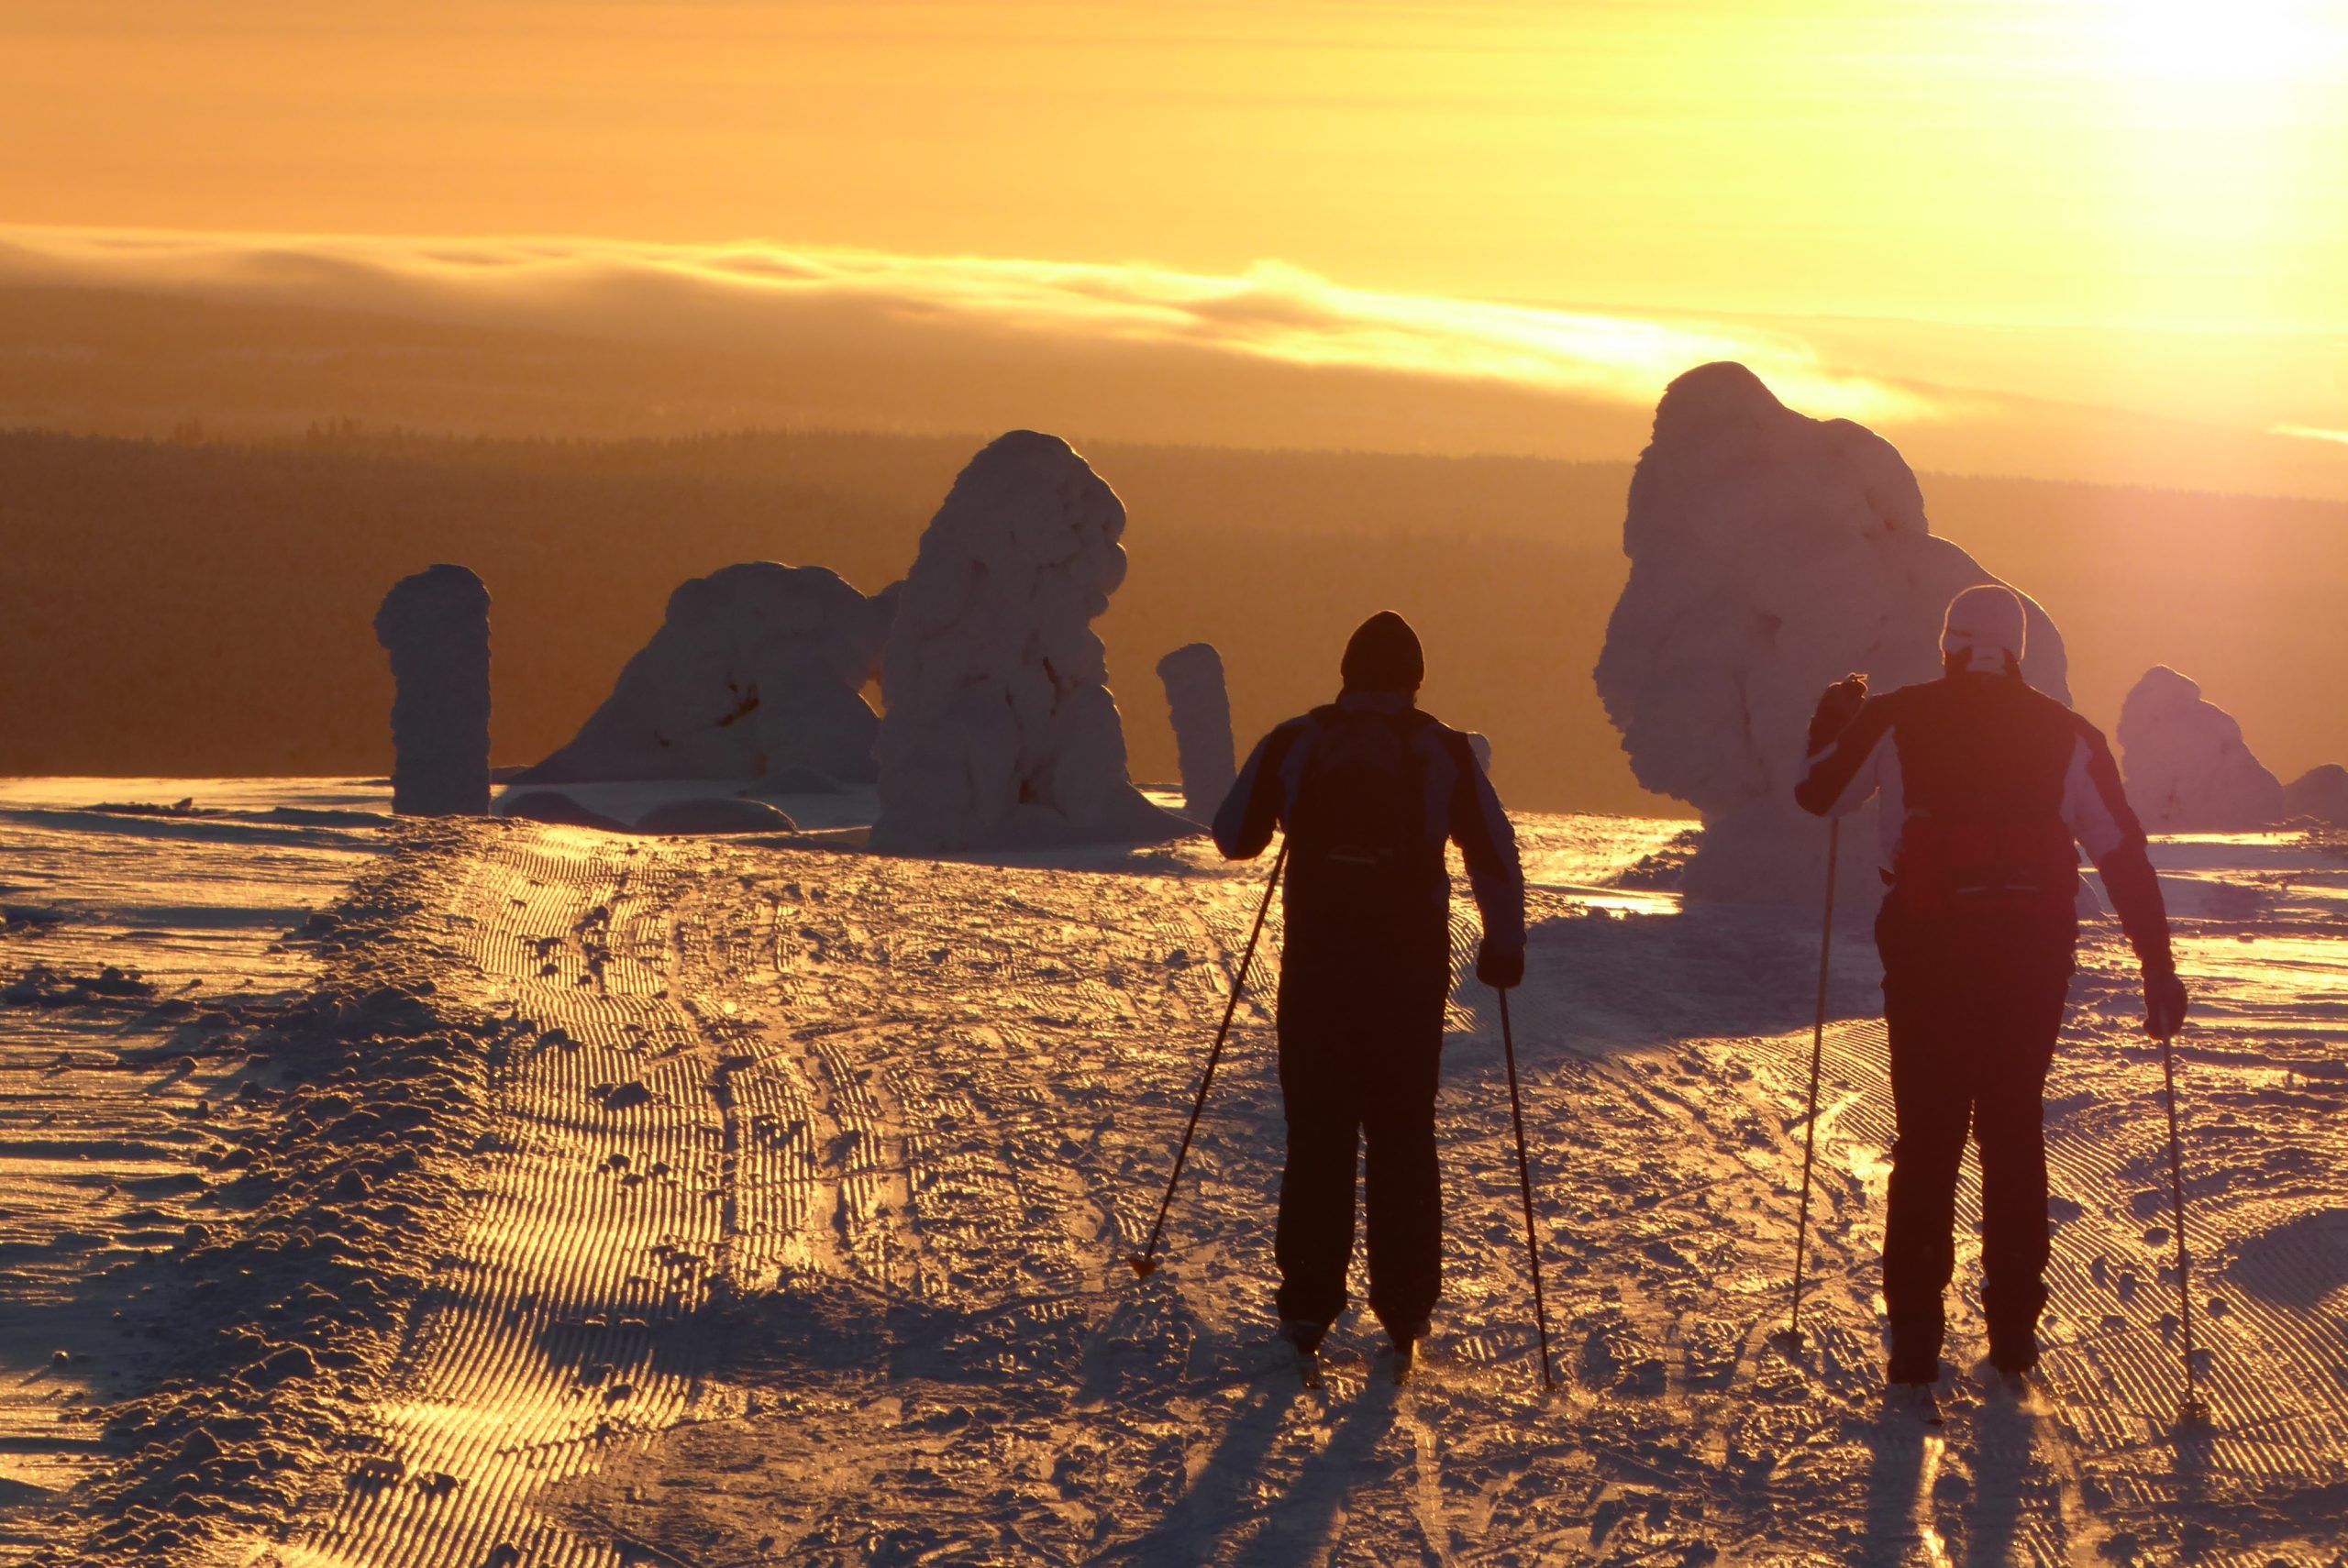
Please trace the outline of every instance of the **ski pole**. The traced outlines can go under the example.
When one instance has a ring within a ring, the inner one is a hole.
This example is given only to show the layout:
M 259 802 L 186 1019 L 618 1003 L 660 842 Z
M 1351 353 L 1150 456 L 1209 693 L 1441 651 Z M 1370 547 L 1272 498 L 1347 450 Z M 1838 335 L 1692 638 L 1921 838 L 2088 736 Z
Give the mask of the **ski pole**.
M 1246 980 L 1274 893 L 1279 881 L 1289 846 L 1285 837 L 1273 864 L 1217 1034 L 1201 1078 L 1188 1122 L 1158 1210 L 1144 1251 L 1126 1259 L 1138 1279 L 1147 1279 L 1157 1267 L 1155 1254 L 1180 1177 L 1182 1172 L 1219 1059 L 1223 1051 Z
M 1796 1260 L 1792 1281 L 1789 1324 L 1784 1336 L 1789 1346 L 1799 1348 L 1802 1341 L 1799 1320 L 1806 1262 L 1807 1222 L 1810 1211 L 1822 1052 L 1823 1031 L 1829 998 L 1833 925 L 1839 852 L 1839 818 L 1830 822 L 1824 914 L 1822 927 L 1821 957 L 1813 1038 L 1808 1086 L 1804 1151 Z
M 1507 990 L 1501 988 L 1498 992 L 1526 1235 L 1545 1386 L 1553 1389 L 1556 1386 L 1552 1370 L 1540 1257 L 1537 1246 L 1526 1143 Z
M 2185 1202 L 2181 1174 L 2181 1147 L 2177 1120 L 2173 1043 L 2171 1036 L 2160 1036 L 2163 1062 L 2179 1295 L 2185 1382 L 2185 1390 L 2179 1411 L 2180 1423 L 2196 1424 L 2206 1419 L 2208 1412 L 2196 1393 L 2192 1309 L 2187 1271 L 2188 1256 L 2185 1230 Z

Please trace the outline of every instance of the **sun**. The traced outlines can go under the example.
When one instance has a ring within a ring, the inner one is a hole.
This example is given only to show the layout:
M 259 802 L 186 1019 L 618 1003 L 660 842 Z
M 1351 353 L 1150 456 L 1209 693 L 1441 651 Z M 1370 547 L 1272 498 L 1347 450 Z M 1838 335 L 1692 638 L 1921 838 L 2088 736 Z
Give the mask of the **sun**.
M 2306 81 L 2340 59 L 2343 23 L 2341 6 L 2309 4 L 2306 0 L 2086 0 L 2089 15 L 2087 43 L 2114 73 L 2154 87 L 2255 88 Z

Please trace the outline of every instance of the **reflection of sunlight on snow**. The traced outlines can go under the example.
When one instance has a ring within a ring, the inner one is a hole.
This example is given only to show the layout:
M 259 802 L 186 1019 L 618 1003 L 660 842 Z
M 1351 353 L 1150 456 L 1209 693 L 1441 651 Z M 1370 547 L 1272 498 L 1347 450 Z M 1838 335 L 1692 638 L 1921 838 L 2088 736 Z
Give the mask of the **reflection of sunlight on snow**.
M 1919 1480 L 1915 1522 L 1919 1540 L 1927 1561 L 1937 1567 L 1952 1562 L 1945 1538 L 1935 1527 L 1933 1517 L 1935 1485 L 1946 1448 L 1945 1440 L 1938 1436 L 1927 1436 L 1923 1443 L 1924 1456 Z
M 1600 815 L 1547 815 L 1519 817 L 1514 821 L 1528 889 L 1563 896 L 1576 906 L 1618 914 L 1667 914 L 1678 911 L 1680 900 L 1675 888 L 1624 885 L 1617 881 L 1648 857 L 1667 850 L 1694 824 L 1683 820 Z
M 1888 1187 L 1889 1175 L 1892 1167 L 1888 1151 L 1868 1143 L 1855 1143 L 1849 1146 L 1844 1160 L 1844 1166 L 1855 1181 L 1868 1191 L 1872 1199 L 1879 1199 Z
M 2165 835 L 2154 840 L 2152 854 L 2171 917 L 2183 921 L 2243 925 L 2256 922 L 2261 944 L 2271 941 L 2276 932 L 2305 922 L 2327 929 L 2348 917 L 2348 862 L 2328 856 L 2295 833 Z

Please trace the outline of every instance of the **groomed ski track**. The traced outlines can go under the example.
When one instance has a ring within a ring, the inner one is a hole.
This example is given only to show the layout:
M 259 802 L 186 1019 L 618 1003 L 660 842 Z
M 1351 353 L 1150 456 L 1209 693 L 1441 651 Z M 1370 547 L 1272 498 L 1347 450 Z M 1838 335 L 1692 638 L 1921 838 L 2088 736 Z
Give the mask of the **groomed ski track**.
M 1814 936 L 1802 922 L 1745 911 L 1624 915 L 1576 890 L 1536 891 L 1531 979 L 1515 1008 L 1561 1390 L 1540 1389 L 1495 1015 L 1472 984 L 1457 994 L 1441 1107 L 1449 1248 L 1438 1333 L 1410 1387 L 1388 1386 L 1371 1325 L 1349 1316 L 1333 1337 L 1326 1391 L 1305 1393 L 1268 1342 L 1269 1219 L 1279 1149 L 1269 1029 L 1278 914 L 1150 1282 L 1129 1275 L 1245 935 L 1262 867 L 1224 870 L 1195 847 L 1024 865 L 922 861 L 517 825 L 494 836 L 444 921 L 466 962 L 443 983 L 535 1040 L 501 1068 L 460 1229 L 338 1493 L 277 1539 L 229 1542 L 218 1560 L 418 1567 L 759 1562 L 2270 1562 L 2335 1563 L 2348 1501 L 2348 1204 L 2340 1188 L 2342 1080 L 2337 945 L 2306 937 L 2281 988 L 2231 927 L 2187 940 L 2186 968 L 2217 977 L 2183 1055 L 2200 1336 L 2216 1430 L 2180 1439 L 2170 1429 L 2179 1383 L 2156 1056 L 2129 1029 L 2134 1005 L 2115 940 L 2094 934 L 2049 1100 L 2059 1217 L 2044 1388 L 2022 1407 L 1957 1381 L 1938 1432 L 1881 1419 L 1874 1282 L 1891 1118 L 1867 953 L 1846 941 L 1828 1043 L 1809 1347 L 1790 1359 L 1767 1338 L 1784 1320 Z M 1586 819 L 1530 819 L 1527 840 L 1586 861 L 1636 858 Z M 1961 1245 L 1951 1351 L 1964 1374 L 1979 1349 L 1976 1255 Z

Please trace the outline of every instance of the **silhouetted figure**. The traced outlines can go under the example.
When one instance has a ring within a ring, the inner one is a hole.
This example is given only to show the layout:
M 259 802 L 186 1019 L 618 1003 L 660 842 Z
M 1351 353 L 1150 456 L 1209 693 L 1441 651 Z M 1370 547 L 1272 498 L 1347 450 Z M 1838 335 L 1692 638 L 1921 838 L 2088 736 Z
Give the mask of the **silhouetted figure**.
M 1944 1330 L 1943 1296 L 1952 1275 L 1955 1192 L 1968 1126 L 1982 1150 L 1984 1305 L 1994 1366 L 2014 1375 L 2034 1367 L 2049 1248 L 2043 1097 L 2074 967 L 2078 844 L 2092 856 L 2142 966 L 2149 1031 L 2165 1039 L 2180 1026 L 2187 1001 L 2173 963 L 2166 914 L 2141 829 L 2103 734 L 2067 707 L 2029 687 L 2020 670 L 2026 624 L 2020 597 L 1994 583 L 1966 590 L 1949 605 L 1943 638 L 1944 678 L 1867 699 L 1862 676 L 1828 689 L 1811 722 L 1809 767 L 1794 792 L 1802 807 L 1820 815 L 1849 813 L 1879 791 L 1888 889 L 1877 922 L 1897 1123 L 1884 1256 L 1892 1384 L 1935 1383 Z
M 1309 1355 L 1346 1303 L 1346 1275 L 1353 1242 L 1357 1149 L 1365 1143 L 1370 1307 L 1403 1356 L 1426 1331 L 1440 1284 L 1441 1215 L 1434 1113 L 1451 965 L 1445 841 L 1460 845 L 1485 929 L 1478 977 L 1499 988 L 1517 985 L 1523 970 L 1523 887 L 1512 826 L 1464 735 L 1413 706 L 1424 668 L 1418 636 L 1400 615 L 1380 612 L 1354 633 L 1342 659 L 1343 689 L 1335 702 L 1279 726 L 1256 747 L 1213 823 L 1216 844 L 1232 859 L 1260 855 L 1279 825 L 1288 832 L 1285 941 L 1279 1001 L 1279 1070 L 1288 1141 L 1276 1248 L 1281 1278 L 1276 1303 L 1284 1335 Z
M 389 654 L 395 687 L 392 723 L 394 749 L 393 811 L 401 815 L 487 814 L 490 797 L 490 597 L 479 576 L 464 567 L 441 563 L 402 580 L 387 593 L 373 621 L 378 640 Z

